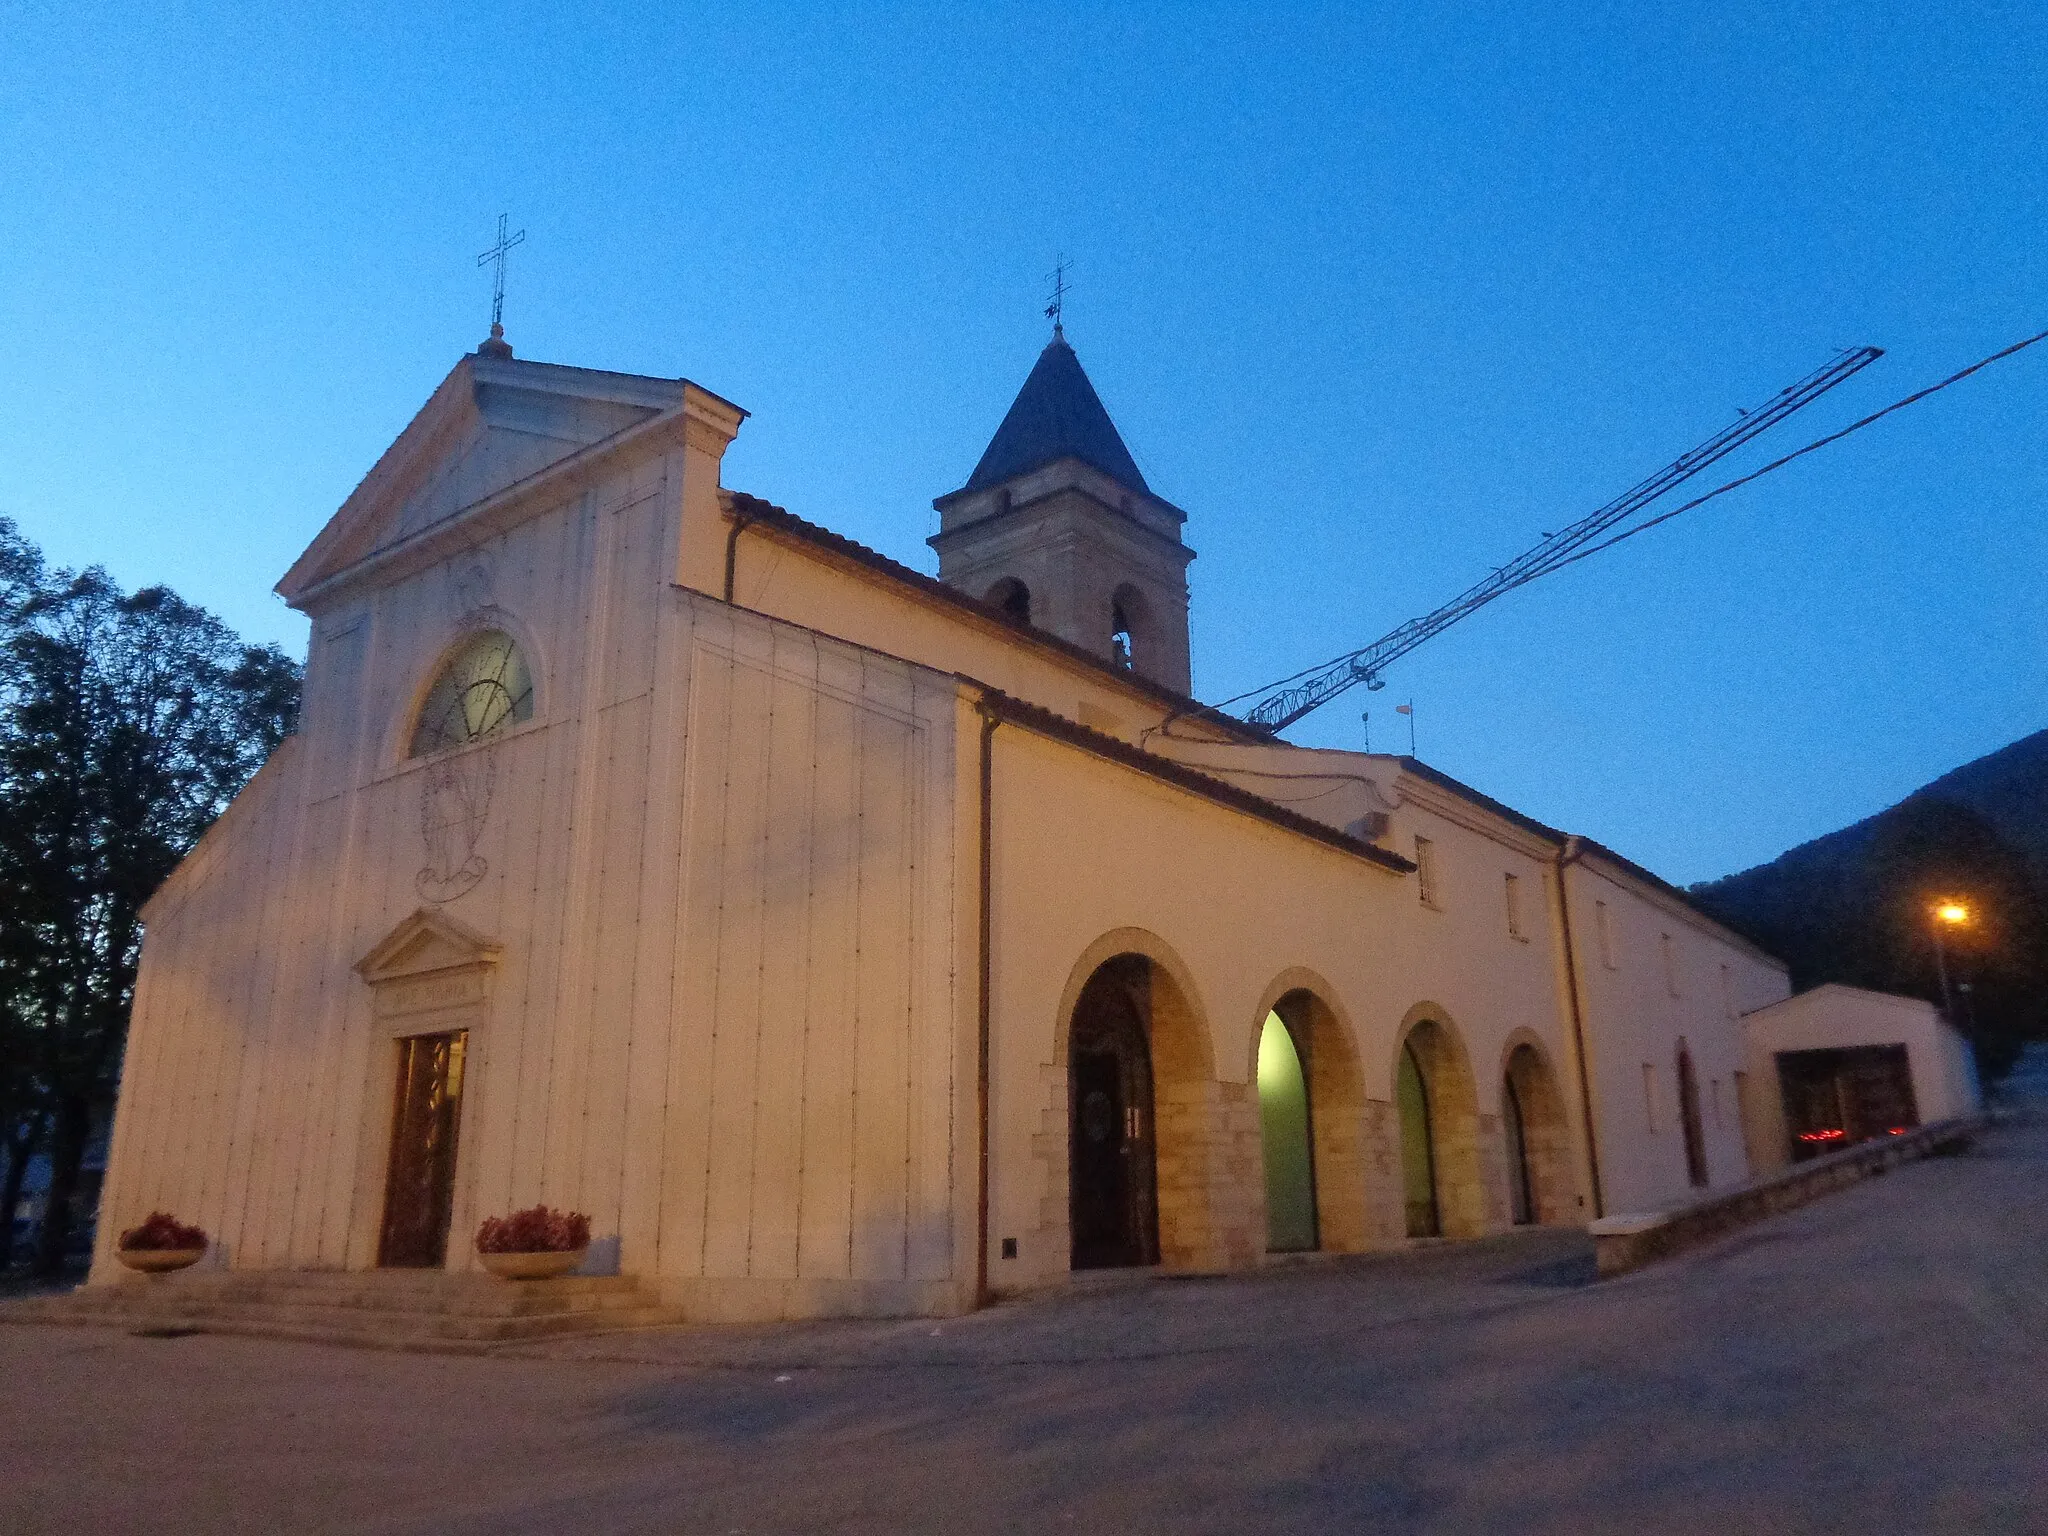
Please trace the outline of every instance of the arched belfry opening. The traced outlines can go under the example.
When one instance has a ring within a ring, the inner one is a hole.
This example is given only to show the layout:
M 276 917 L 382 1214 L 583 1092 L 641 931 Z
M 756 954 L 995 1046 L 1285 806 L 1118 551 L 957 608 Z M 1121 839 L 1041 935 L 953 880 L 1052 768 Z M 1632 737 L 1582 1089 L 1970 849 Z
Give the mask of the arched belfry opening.
M 1510 1218 L 1516 1224 L 1552 1224 L 1572 1221 L 1576 1215 L 1569 1137 L 1564 1100 L 1552 1068 L 1537 1046 L 1526 1041 L 1516 1044 L 1507 1057 L 1502 1084 L 1502 1129 L 1506 1147 Z
M 1151 645 L 1147 633 L 1149 626 L 1145 598 L 1135 587 L 1127 584 L 1119 587 L 1112 597 L 1110 615 L 1111 634 L 1110 643 L 1112 661 L 1127 669 L 1143 671 L 1138 662 L 1141 656 L 1148 655 Z
M 1068 1210 L 1072 1268 L 1083 1269 L 1164 1264 L 1182 1267 L 1208 1262 L 1213 1240 L 1208 1172 L 1213 1132 L 1212 1082 L 1202 1030 L 1186 995 L 1165 966 L 1143 954 L 1124 953 L 1100 963 L 1082 985 L 1067 1030 Z
M 1414 1020 L 1402 1036 L 1394 1069 L 1405 1230 L 1409 1237 L 1474 1237 L 1485 1232 L 1487 1203 L 1482 1179 L 1477 1101 L 1470 1065 L 1463 1046 L 1447 1021 L 1425 1013 Z
M 999 610 L 1012 621 L 1021 625 L 1029 625 L 1032 621 L 1031 593 L 1028 587 L 1015 577 L 1004 577 L 987 590 L 985 601 Z
M 1112 663 L 1184 693 L 1191 687 L 1186 570 L 1195 553 L 1181 539 L 1186 514 L 1151 490 L 1064 335 L 1056 330 L 963 488 L 935 500 L 942 526 L 929 541 L 939 556 L 939 578 Z M 1009 606 L 1017 591 L 1028 592 L 1026 616 Z

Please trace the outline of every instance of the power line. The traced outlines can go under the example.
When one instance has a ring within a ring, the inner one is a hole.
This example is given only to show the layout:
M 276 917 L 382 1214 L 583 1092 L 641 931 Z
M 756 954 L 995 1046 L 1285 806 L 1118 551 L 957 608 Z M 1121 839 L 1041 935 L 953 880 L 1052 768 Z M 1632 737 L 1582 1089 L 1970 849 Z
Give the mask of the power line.
M 1562 533 L 1550 537 L 1431 614 L 1408 622 L 1373 644 L 1222 701 L 1216 709 L 1257 696 L 1261 701 L 1245 714 L 1248 722 L 1276 733 L 1353 686 L 1382 687 L 1379 673 L 1385 666 L 1506 591 L 1601 552 L 1850 435 L 2048 337 L 2046 330 L 2006 347 L 1937 382 L 1686 503 L 1607 536 L 1600 536 L 1715 460 L 1777 423 L 1882 354 L 1871 347 L 1848 353 L 1784 392 L 1758 413 L 1744 413 L 1741 421 Z
M 1669 510 L 1559 561 L 1556 569 L 1591 556 L 1684 513 L 1866 427 L 2048 337 L 2046 330 L 2012 345 L 1886 407 L 1678 507 Z
M 1354 686 L 1379 687 L 1379 673 L 1394 660 L 1506 592 L 1548 573 L 1576 551 L 1824 394 L 1883 355 L 1879 349 L 1867 347 L 1843 352 L 1754 411 L 1739 412 L 1736 421 L 1613 500 L 1509 561 L 1438 609 L 1406 623 L 1371 644 L 1253 692 L 1264 696 L 1244 714 L 1248 723 L 1276 733 Z

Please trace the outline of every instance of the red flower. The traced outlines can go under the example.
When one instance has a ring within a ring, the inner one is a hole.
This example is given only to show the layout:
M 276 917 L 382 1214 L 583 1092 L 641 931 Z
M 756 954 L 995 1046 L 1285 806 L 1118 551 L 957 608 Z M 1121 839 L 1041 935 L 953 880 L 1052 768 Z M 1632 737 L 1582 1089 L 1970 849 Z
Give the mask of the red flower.
M 481 1253 L 505 1253 L 573 1252 L 586 1247 L 590 1239 L 590 1222 L 588 1216 L 580 1213 L 554 1211 L 543 1204 L 505 1216 L 484 1219 L 477 1233 L 476 1246 Z
M 118 1243 L 119 1248 L 130 1251 L 176 1250 L 205 1249 L 210 1239 L 202 1228 L 182 1224 L 167 1212 L 153 1212 L 142 1224 L 121 1233 Z

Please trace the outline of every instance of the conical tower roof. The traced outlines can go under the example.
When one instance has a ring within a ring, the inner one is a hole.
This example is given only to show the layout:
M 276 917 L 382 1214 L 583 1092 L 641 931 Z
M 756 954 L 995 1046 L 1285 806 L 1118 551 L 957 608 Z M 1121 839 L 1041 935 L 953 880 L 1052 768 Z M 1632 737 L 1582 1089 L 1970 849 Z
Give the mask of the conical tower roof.
M 969 492 L 999 484 L 1067 456 L 1080 459 L 1129 489 L 1148 496 L 1152 494 L 1070 345 L 1057 327 L 963 490 Z

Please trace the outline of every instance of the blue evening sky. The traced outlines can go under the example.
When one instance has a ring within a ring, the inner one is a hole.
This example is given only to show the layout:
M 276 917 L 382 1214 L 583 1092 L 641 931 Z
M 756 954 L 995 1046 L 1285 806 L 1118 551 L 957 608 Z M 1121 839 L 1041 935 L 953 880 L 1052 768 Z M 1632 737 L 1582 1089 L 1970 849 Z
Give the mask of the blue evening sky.
M 1848 344 L 1883 345 L 1887 358 L 1766 441 L 1787 449 L 2048 324 L 2048 7 L 2032 4 L 977 7 L 60 7 L 0 0 L 0 507 L 62 563 L 103 563 L 128 585 L 160 581 L 301 654 L 306 627 L 269 588 L 488 321 L 488 276 L 474 265 L 503 209 L 529 237 L 513 258 L 506 327 L 522 357 L 693 378 L 754 412 L 727 460 L 727 480 L 929 570 L 930 499 L 962 483 L 1044 341 L 1043 278 L 1060 250 L 1074 262 L 1068 333 L 1149 479 L 1190 514 L 1197 692 L 1217 699 L 1375 637 L 1666 462 Z M 1423 757 L 1531 814 L 1602 839 L 1680 882 L 1727 873 L 1885 805 L 1936 773 L 2047 724 L 2048 344 L 1821 455 L 1496 605 L 1398 666 L 1385 693 L 1350 695 L 1293 733 L 1327 744 L 1407 747 L 1393 704 L 1414 698 Z

